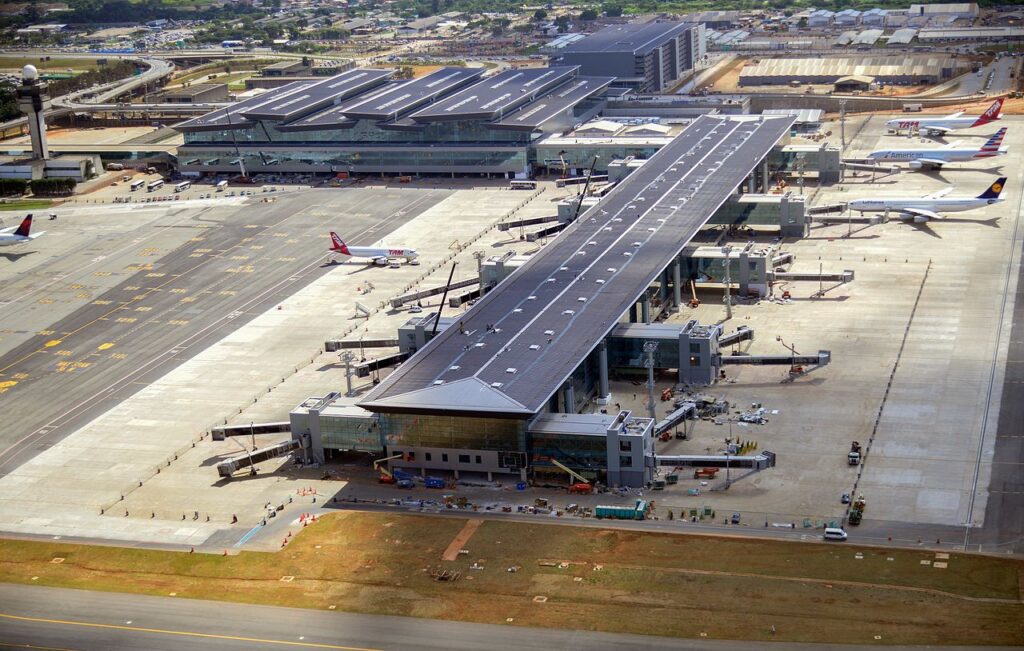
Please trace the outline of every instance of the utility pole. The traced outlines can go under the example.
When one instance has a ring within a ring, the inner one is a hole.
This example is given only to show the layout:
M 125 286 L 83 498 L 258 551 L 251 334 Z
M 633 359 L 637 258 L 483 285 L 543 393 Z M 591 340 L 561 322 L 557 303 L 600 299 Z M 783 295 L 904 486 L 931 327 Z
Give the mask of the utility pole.
M 846 146 L 845 129 L 846 113 L 845 111 L 847 100 L 845 99 L 839 99 L 840 113 L 840 122 L 841 138 L 842 148 L 844 151 Z
M 346 371 L 345 371 L 347 391 L 345 395 L 348 397 L 352 397 L 355 395 L 352 382 L 352 372 L 351 363 L 355 357 L 351 352 L 346 350 L 340 356 L 340 360 L 345 363 Z
M 646 341 L 643 346 L 643 351 L 646 357 L 645 364 L 648 370 L 648 379 L 647 383 L 648 395 L 648 410 L 649 416 L 652 420 L 656 420 L 656 416 L 654 392 L 655 387 L 654 380 L 654 354 L 659 344 L 654 341 Z
M 726 308 L 726 319 L 729 320 L 732 318 L 731 291 L 731 246 L 724 247 L 725 257 L 725 275 L 724 280 L 725 288 L 724 301 Z

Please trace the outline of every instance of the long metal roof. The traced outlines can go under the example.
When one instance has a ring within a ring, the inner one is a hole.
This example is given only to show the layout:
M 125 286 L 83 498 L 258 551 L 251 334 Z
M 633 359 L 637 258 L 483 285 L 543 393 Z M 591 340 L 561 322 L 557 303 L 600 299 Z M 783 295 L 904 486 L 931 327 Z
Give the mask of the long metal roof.
M 631 23 L 609 26 L 580 40 L 567 44 L 560 52 L 564 54 L 599 53 L 615 52 L 644 55 L 663 44 L 669 39 L 675 37 L 694 26 L 692 22 L 656 21 L 647 23 Z
M 699 118 L 523 266 L 484 297 L 459 322 L 442 332 L 374 389 L 359 405 L 372 411 L 423 413 L 448 412 L 524 418 L 539 412 L 571 374 L 729 196 L 794 123 L 792 117 L 737 117 L 704 115 Z
M 474 119 L 494 119 L 538 97 L 545 92 L 573 78 L 579 66 L 564 66 L 562 67 L 512 69 L 483 80 L 410 115 L 412 119 L 422 122 Z
M 574 106 L 585 98 L 606 88 L 614 81 L 615 77 L 578 77 L 570 82 L 523 106 L 490 126 L 497 129 L 532 130 L 539 128 L 546 122 L 566 110 Z
M 394 73 L 390 70 L 370 69 L 353 69 L 309 85 L 300 91 L 281 98 L 278 102 L 264 103 L 241 112 L 246 118 L 282 121 L 288 121 L 344 100 L 383 83 Z

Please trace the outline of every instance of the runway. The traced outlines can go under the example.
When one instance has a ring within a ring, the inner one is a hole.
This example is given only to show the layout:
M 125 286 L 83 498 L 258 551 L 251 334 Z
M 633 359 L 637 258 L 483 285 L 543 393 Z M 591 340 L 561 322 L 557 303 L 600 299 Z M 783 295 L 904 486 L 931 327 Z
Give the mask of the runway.
M 332 269 L 325 264 L 328 228 L 341 231 L 355 244 L 371 244 L 449 195 L 445 191 L 315 190 L 282 196 L 275 202 L 186 210 L 152 223 L 148 228 L 174 231 L 163 238 L 179 237 L 162 257 L 126 265 L 116 254 L 105 272 L 75 259 L 51 258 L 47 264 L 66 268 L 46 270 L 60 280 L 29 291 L 6 285 L 0 291 L 0 319 L 16 332 L 18 320 L 27 321 L 25 329 L 36 332 L 0 356 L 0 387 L 5 407 L 6 426 L 0 433 L 0 477 L 214 342 Z M 82 305 L 42 327 L 39 320 L 49 310 L 60 316 L 59 301 L 95 282 L 94 275 L 113 273 L 109 268 L 130 273 Z M 140 238 L 135 231 L 100 241 L 108 254 Z M 141 252 L 161 250 L 155 241 Z M 46 247 L 45 236 L 31 246 Z M 181 240 L 180 229 L 191 237 Z
M 479 651 L 484 649 L 513 648 L 524 651 L 579 650 L 591 651 L 708 649 L 715 651 L 740 651 L 751 648 L 752 643 L 701 639 L 691 640 L 552 629 L 524 628 L 512 624 L 481 624 L 225 603 L 177 598 L 93 592 L 25 585 L 0 584 L 0 649 L 47 649 L 51 651 L 176 651 L 184 648 L 223 651 L 253 651 L 291 649 L 322 649 L 348 651 L 434 650 Z M 870 647 L 784 643 L 758 643 L 758 648 L 855 650 Z M 952 651 L 969 647 L 945 647 Z M 892 646 L 893 651 L 910 648 Z

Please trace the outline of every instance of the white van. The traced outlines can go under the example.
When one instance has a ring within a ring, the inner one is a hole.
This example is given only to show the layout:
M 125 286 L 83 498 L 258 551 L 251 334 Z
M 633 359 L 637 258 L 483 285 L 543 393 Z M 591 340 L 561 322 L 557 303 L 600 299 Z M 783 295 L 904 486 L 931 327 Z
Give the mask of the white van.
M 825 528 L 823 538 L 826 540 L 846 541 L 849 535 L 841 528 Z

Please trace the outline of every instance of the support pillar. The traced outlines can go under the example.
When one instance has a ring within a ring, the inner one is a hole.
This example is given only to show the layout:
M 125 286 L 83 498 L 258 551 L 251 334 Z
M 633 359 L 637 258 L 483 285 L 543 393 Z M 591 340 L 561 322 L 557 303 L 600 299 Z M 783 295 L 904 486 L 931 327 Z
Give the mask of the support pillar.
M 642 322 L 645 324 L 651 324 L 651 309 L 650 298 L 646 293 L 641 302 Z
M 769 193 L 770 183 L 769 174 L 768 163 L 767 159 L 763 159 L 761 165 L 762 191 L 762 193 Z
M 756 193 L 756 168 L 754 172 L 753 170 L 747 180 L 748 189 L 747 190 L 748 193 Z
M 673 296 L 674 304 L 677 310 L 681 310 L 682 302 L 681 273 L 681 264 L 679 259 L 677 256 L 672 263 L 672 274 Z
M 564 413 L 575 413 L 575 399 L 573 386 L 570 379 L 570 382 L 565 385 L 564 390 Z
M 637 304 L 634 303 L 629 310 L 629 323 L 638 323 L 638 315 Z
M 609 404 L 611 398 L 610 394 L 608 361 L 607 340 L 602 340 L 598 345 L 598 357 L 599 387 L 597 400 L 598 404 L 605 405 Z

